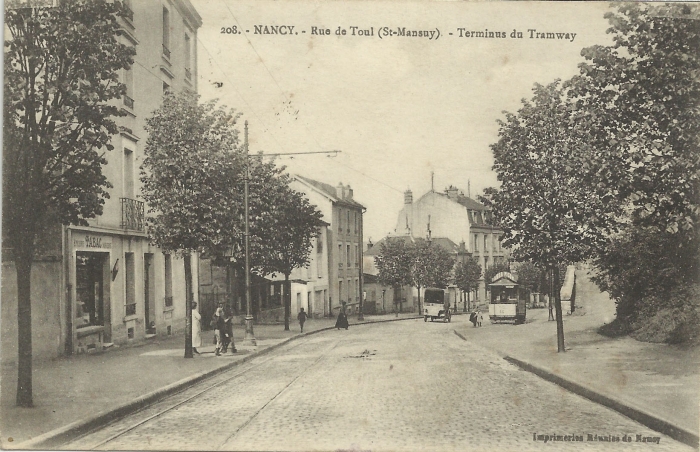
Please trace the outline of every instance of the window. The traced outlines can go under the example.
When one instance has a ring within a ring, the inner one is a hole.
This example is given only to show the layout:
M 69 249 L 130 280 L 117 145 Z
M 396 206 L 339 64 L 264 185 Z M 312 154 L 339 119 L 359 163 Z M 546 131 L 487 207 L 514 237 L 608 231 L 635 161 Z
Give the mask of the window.
M 348 279 L 347 282 L 347 296 L 348 304 L 352 303 L 352 293 L 351 295 L 352 280 Z
M 124 197 L 132 199 L 134 198 L 134 154 L 132 150 L 124 148 L 124 173 L 123 177 L 124 185 Z
M 323 238 L 321 234 L 319 233 L 316 238 L 316 250 L 317 254 L 322 254 L 323 250 Z
M 350 266 L 351 268 L 351 249 L 350 245 L 347 245 L 346 248 L 346 261 L 348 269 Z
M 345 213 L 347 213 L 347 233 L 350 233 L 350 210 L 349 210 Z
M 165 291 L 165 298 L 164 307 L 173 307 L 172 282 L 172 256 L 169 254 L 164 254 Z
M 162 84 L 163 93 L 164 95 L 168 93 L 170 90 L 170 85 L 168 83 L 164 82 Z
M 123 98 L 123 104 L 129 108 L 134 109 L 134 103 L 133 96 L 134 98 L 133 89 L 133 72 L 131 68 L 123 70 L 123 79 L 126 89 L 126 93 Z
M 358 244 L 355 244 L 355 264 L 358 268 L 359 266 L 359 249 Z
M 191 65 L 191 40 L 189 34 L 185 33 L 185 76 L 187 80 L 191 80 L 192 77 L 191 72 L 192 63 Z
M 125 316 L 136 315 L 135 285 L 135 270 L 134 253 L 125 253 L 125 277 L 126 281 L 125 300 Z
M 343 264 L 342 247 L 342 246 L 340 243 L 338 246 L 338 257 L 339 268 L 342 268 Z
M 104 291 L 103 292 L 105 267 L 108 263 L 108 253 L 76 252 L 76 299 L 75 320 L 76 328 L 104 325 L 104 308 L 105 304 L 103 299 Z
M 484 234 L 484 251 L 485 253 L 488 249 L 487 242 L 487 238 L 488 238 L 487 234 Z
M 169 13 L 168 9 L 164 7 L 162 14 L 162 40 L 163 54 L 166 58 L 170 59 L 170 52 L 169 48 L 170 44 L 170 28 Z
M 339 209 L 338 212 L 338 232 L 341 233 L 343 229 L 342 224 L 342 209 Z
M 338 283 L 338 298 L 341 302 L 343 299 L 343 292 L 342 294 L 343 287 L 343 283 L 344 282 L 340 281 Z

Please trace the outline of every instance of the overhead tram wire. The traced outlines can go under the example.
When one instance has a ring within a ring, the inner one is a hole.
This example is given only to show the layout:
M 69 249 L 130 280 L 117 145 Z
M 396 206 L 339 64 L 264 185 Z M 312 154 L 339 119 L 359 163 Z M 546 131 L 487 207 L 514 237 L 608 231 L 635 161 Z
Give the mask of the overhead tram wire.
M 258 52 L 250 40 L 245 32 L 243 32 L 243 28 L 237 18 L 233 13 L 228 5 L 224 0 L 220 0 L 224 5 L 229 12 L 231 16 L 236 23 L 239 29 L 245 38 L 248 44 L 258 57 L 259 60 L 263 66 L 266 70 L 268 74 L 278 88 L 282 96 L 286 101 L 291 103 L 291 101 L 288 97 L 284 92 L 284 91 L 265 63 L 262 57 Z M 324 149 L 316 138 L 314 134 L 312 134 L 307 124 L 303 121 L 300 121 L 306 130 L 320 150 Z
M 236 84 L 233 83 L 227 74 L 219 64 L 217 60 L 215 59 L 211 53 L 198 36 L 197 39 L 204 49 L 209 56 L 211 61 L 215 64 L 224 77 L 233 88 L 233 89 L 238 95 L 245 104 L 260 122 L 263 126 L 263 131 L 269 134 L 277 145 L 281 150 L 286 150 L 284 146 L 278 141 L 271 128 L 267 126 L 260 116 L 252 106 L 245 98 L 236 87 Z

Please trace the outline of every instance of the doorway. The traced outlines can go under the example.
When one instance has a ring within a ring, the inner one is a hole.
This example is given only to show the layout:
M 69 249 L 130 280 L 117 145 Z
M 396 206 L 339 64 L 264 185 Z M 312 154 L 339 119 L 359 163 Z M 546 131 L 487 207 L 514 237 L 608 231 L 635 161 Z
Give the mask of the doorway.
M 145 316 L 146 334 L 156 334 L 156 326 L 155 289 L 154 264 L 153 266 L 154 254 L 150 253 L 144 253 L 144 300 Z
M 107 326 L 104 331 L 104 338 L 107 343 L 111 338 L 109 326 L 110 320 L 109 284 L 110 278 L 109 253 L 76 251 L 76 296 L 75 323 L 76 329 L 101 326 Z

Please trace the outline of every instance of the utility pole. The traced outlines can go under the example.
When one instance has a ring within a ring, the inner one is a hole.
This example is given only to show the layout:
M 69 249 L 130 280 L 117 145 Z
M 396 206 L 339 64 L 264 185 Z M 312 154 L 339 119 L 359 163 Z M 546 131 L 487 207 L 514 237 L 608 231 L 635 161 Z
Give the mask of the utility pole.
M 253 319 L 251 305 L 250 262 L 250 241 L 249 224 L 250 220 L 249 215 L 249 187 L 250 171 L 248 141 L 248 122 L 246 119 L 244 130 L 245 166 L 244 194 L 245 236 L 245 271 L 246 303 L 245 332 L 244 344 L 248 345 L 257 346 L 253 330 Z

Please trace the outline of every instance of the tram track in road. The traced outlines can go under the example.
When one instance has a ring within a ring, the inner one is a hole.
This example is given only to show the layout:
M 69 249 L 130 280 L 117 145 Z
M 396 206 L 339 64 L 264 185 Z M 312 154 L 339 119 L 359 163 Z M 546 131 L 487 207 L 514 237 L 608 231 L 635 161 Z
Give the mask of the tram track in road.
M 139 428 L 155 421 L 167 414 L 199 398 L 209 392 L 246 375 L 264 366 L 279 357 L 281 352 L 287 354 L 291 351 L 308 344 L 302 342 L 298 342 L 265 357 L 260 357 L 260 361 L 246 363 L 246 367 L 230 375 L 230 371 L 210 378 L 157 401 L 127 416 L 120 417 L 114 420 L 98 429 L 92 430 L 65 444 L 63 448 L 88 450 L 109 449 L 108 444 L 112 443 Z M 313 363 L 301 372 L 239 428 L 222 443 L 224 444 L 246 426 L 270 403 L 281 394 L 305 373 L 338 345 L 339 340 L 335 340 L 332 346 L 322 353 Z M 134 417 L 138 418 L 124 426 L 125 421 Z M 197 390 L 193 389 L 206 384 L 206 387 Z M 101 437 L 93 441 L 89 439 L 95 436 Z

